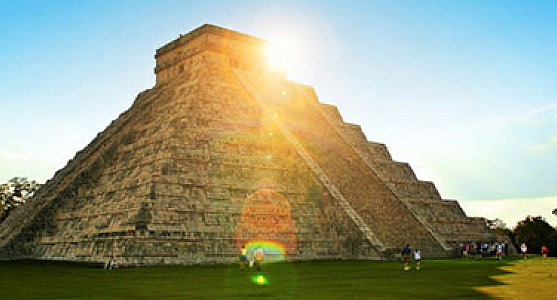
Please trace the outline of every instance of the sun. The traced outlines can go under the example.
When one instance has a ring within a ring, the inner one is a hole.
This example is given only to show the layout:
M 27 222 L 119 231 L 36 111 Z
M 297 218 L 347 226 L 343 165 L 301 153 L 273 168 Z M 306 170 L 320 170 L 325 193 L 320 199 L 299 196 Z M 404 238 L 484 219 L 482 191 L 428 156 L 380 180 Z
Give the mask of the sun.
M 267 61 L 271 70 L 271 71 L 280 73 L 285 75 L 294 65 L 297 54 L 296 45 L 284 38 L 275 38 L 270 41 L 266 46 L 265 52 L 266 52 Z

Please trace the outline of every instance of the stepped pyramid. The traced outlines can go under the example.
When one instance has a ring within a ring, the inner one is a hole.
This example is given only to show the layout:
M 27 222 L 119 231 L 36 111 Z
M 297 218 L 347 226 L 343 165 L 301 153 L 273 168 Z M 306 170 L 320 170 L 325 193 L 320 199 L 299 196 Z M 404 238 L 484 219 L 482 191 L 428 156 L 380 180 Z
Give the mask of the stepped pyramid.
M 359 126 L 344 122 L 336 107 L 319 102 L 313 88 L 285 80 L 284 76 L 270 71 L 263 53 L 266 41 L 212 25 L 204 25 L 156 50 L 156 85 L 139 94 L 131 107 L 115 120 L 38 191 L 34 199 L 9 216 L 0 227 L 0 259 L 31 258 L 35 259 L 103 262 L 113 253 L 122 265 L 191 264 L 236 261 L 240 247 L 264 247 L 269 259 L 394 259 L 406 243 L 421 249 L 425 257 L 455 256 L 459 242 L 492 239 L 483 219 L 467 217 L 456 200 L 442 200 L 432 182 L 418 180 L 409 164 L 393 161 L 385 145 L 368 141 Z

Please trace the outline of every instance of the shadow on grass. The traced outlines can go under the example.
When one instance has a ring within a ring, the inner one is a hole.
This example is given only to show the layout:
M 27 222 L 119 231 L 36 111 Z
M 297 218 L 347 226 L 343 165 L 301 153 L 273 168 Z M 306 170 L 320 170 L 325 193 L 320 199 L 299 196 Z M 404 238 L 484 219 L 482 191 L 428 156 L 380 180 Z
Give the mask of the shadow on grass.
M 18 261 L 0 262 L 0 299 L 24 299 L 28 298 L 55 299 L 59 298 L 72 299 L 220 299 L 272 298 L 289 299 L 363 299 L 386 298 L 405 299 L 490 298 L 476 288 L 501 284 L 490 278 L 508 273 L 500 269 L 509 263 L 487 259 L 476 261 L 466 261 L 454 259 L 441 260 L 426 260 L 422 262 L 422 270 L 403 271 L 401 262 L 351 261 L 317 261 L 264 264 L 261 271 L 239 269 L 237 265 L 147 267 L 119 269 L 108 271 L 98 267 L 71 263 L 38 261 Z

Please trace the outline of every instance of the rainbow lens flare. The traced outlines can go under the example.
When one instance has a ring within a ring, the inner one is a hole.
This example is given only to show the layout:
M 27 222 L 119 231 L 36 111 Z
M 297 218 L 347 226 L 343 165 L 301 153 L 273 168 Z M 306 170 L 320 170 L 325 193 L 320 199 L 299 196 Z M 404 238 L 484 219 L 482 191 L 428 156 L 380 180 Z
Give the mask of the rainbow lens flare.
M 290 212 L 290 204 L 281 193 L 271 189 L 259 189 L 247 198 L 243 209 L 241 218 L 236 229 L 236 242 L 239 248 L 245 247 L 249 256 L 253 254 L 256 249 L 262 249 L 264 254 L 263 261 L 283 261 L 288 259 L 288 254 L 295 254 L 297 250 L 297 241 L 296 228 Z
M 269 284 L 268 280 L 262 275 L 256 275 L 251 277 L 252 282 L 259 285 L 265 285 Z
M 247 243 L 245 247 L 248 253 L 253 253 L 257 249 L 262 249 L 264 254 L 264 261 L 281 261 L 286 260 L 286 250 L 284 245 L 280 243 L 272 241 L 258 240 L 252 240 Z

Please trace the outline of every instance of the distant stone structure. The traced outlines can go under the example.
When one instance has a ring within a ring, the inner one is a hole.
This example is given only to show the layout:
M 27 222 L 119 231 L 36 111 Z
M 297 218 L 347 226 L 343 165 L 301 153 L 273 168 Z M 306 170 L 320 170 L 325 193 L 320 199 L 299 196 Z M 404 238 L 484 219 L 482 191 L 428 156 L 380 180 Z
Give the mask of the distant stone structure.
M 298 260 L 311 259 L 393 259 L 407 243 L 422 250 L 424 257 L 455 256 L 460 242 L 492 239 L 483 219 L 467 217 L 456 200 L 442 200 L 433 183 L 419 180 L 407 163 L 393 161 L 384 144 L 368 141 L 359 126 L 344 122 L 336 107 L 319 102 L 312 87 L 287 81 L 283 76 L 270 71 L 263 54 L 264 40 L 211 25 L 204 25 L 156 50 L 156 86 L 139 94 L 132 106 L 115 120 L 38 191 L 34 199 L 9 216 L 0 228 L 0 259 L 25 258 L 90 262 L 105 262 L 113 252 L 120 265 L 190 264 L 235 261 L 242 245 L 265 248 L 269 257 Z

